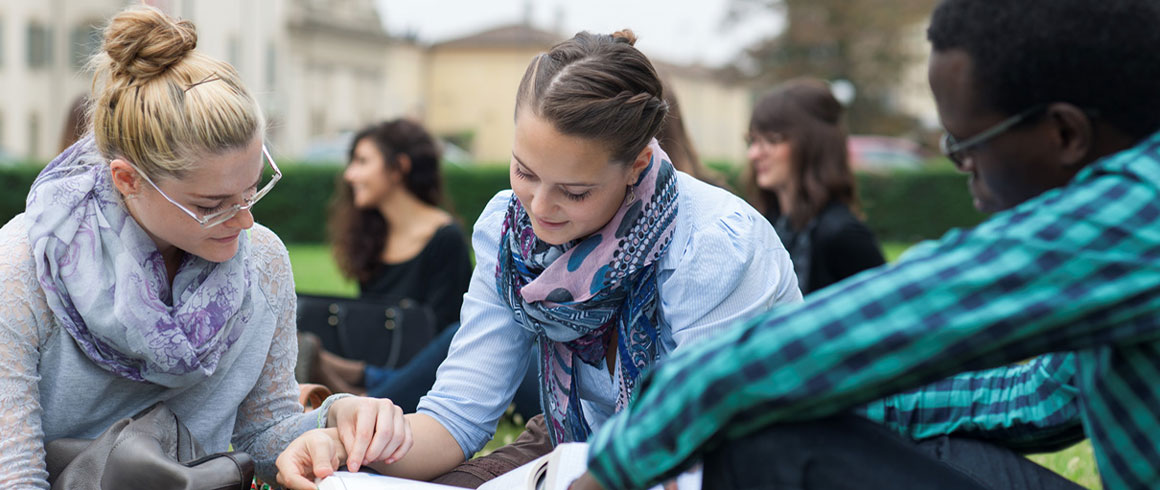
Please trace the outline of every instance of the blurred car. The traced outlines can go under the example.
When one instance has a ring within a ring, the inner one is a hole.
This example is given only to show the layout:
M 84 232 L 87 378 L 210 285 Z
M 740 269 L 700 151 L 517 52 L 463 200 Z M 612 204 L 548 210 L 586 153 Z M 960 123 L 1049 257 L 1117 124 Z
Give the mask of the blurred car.
M 867 135 L 850 135 L 848 144 L 851 166 L 856 171 L 878 172 L 882 173 L 900 170 L 917 170 L 922 168 L 929 155 L 919 144 L 909 139 L 885 136 Z
M 353 136 L 353 132 L 345 131 L 331 137 L 315 139 L 309 142 L 298 161 L 302 163 L 346 165 L 348 159 L 351 140 Z

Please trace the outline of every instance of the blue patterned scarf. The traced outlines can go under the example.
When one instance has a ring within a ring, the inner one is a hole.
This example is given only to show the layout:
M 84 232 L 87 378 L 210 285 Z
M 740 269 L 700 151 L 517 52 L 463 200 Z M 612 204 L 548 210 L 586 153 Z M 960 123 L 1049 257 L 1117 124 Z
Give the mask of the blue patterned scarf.
M 110 169 L 89 135 L 58 156 L 40 173 L 28 195 L 25 214 L 38 278 L 52 312 L 83 353 L 98 366 L 121 377 L 172 387 L 188 387 L 212 375 L 229 347 L 236 342 L 252 312 L 248 233 L 240 235 L 238 253 L 227 262 L 213 263 L 187 253 L 170 287 L 163 258 L 154 243 L 128 212 L 111 182 Z
M 655 140 L 650 145 L 654 152 L 648 165 L 611 221 L 591 236 L 562 246 L 548 245 L 535 237 L 527 212 L 513 194 L 502 229 L 496 274 L 499 293 L 510 304 L 517 322 L 535 334 L 539 349 L 541 401 L 552 443 L 587 440 L 592 431 L 583 414 L 578 393 L 578 361 L 603 369 L 607 355 L 616 355 L 619 381 L 616 411 L 624 409 L 640 375 L 657 360 L 659 321 L 656 262 L 665 252 L 672 238 L 677 208 L 677 186 L 674 168 Z M 605 351 L 614 332 L 617 339 L 615 354 Z

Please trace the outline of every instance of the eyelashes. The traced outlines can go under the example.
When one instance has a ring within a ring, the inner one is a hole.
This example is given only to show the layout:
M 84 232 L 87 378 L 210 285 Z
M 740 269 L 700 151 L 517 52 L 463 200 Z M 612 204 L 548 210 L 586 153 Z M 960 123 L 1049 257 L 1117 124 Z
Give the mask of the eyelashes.
M 575 194 L 564 191 L 564 195 L 569 199 L 575 201 L 581 201 L 588 197 L 591 193 L 591 191 L 586 191 L 580 194 Z
M 591 195 L 591 190 L 586 191 L 578 194 L 569 192 L 562 190 L 563 195 L 570 200 L 579 202 L 582 201 Z M 524 180 L 534 180 L 533 176 L 521 170 L 517 167 L 513 167 L 513 170 L 517 178 Z

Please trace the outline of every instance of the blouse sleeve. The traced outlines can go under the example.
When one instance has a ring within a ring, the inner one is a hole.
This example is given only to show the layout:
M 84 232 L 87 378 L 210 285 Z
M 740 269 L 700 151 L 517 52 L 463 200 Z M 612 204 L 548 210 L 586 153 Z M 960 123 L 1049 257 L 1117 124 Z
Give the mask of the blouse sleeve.
M 428 394 L 419 401 L 418 412 L 427 414 L 441 423 L 456 440 L 467 458 L 483 447 L 494 433 L 497 422 L 510 402 L 527 369 L 533 340 L 531 335 L 515 321 L 511 309 L 499 296 L 496 285 L 496 264 L 501 226 L 511 191 L 502 191 L 489 202 L 475 225 L 472 242 L 476 255 L 476 266 L 461 310 L 461 326 L 451 343 L 447 357 L 438 369 L 436 382 Z
M 39 376 L 38 369 L 40 350 L 47 337 L 52 318 L 36 275 L 22 215 L 14 218 L 0 230 L 0 299 L 0 406 L 4 407 L 0 416 L 0 471 L 0 488 L 48 488 L 42 425 L 42 413 L 38 388 Z
M 826 260 L 825 266 L 829 271 L 835 283 L 865 270 L 883 265 L 885 261 L 878 243 L 872 231 L 862 222 L 851 216 L 848 220 L 843 221 L 837 227 L 825 230 L 825 234 L 819 237 L 820 245 L 823 251 L 822 257 Z
M 672 330 L 673 339 L 678 349 L 712 338 L 740 320 L 768 310 L 776 304 L 801 302 L 802 298 L 790 258 L 769 222 L 742 202 L 735 202 L 731 211 L 718 215 L 708 223 L 699 223 L 697 218 L 692 219 L 694 228 L 683 243 L 673 243 L 669 253 L 673 254 L 662 266 L 659 281 L 663 315 Z
M 251 234 L 253 258 L 260 273 L 261 287 L 277 319 L 277 324 L 261 375 L 250 393 L 239 408 L 232 441 L 236 449 L 247 452 L 254 459 L 257 475 L 265 481 L 274 481 L 276 475 L 275 460 L 282 450 L 292 441 L 307 430 L 325 426 L 327 412 L 325 407 L 306 413 L 298 402 L 298 386 L 293 374 L 297 356 L 296 315 L 296 299 L 290 262 L 284 244 L 267 228 L 256 226 Z
M 432 275 L 429 302 L 434 309 L 441 329 L 459 320 L 464 295 L 468 288 L 472 271 L 472 267 L 467 246 L 460 227 L 453 225 L 449 225 L 438 230 L 432 239 L 439 242 L 434 244 L 434 250 L 429 269 Z

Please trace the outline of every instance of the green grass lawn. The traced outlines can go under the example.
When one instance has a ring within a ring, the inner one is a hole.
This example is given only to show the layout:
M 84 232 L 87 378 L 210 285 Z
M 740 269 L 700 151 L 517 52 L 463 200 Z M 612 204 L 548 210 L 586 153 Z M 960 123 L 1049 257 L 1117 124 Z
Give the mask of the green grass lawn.
M 322 244 L 294 244 L 288 246 L 296 289 L 300 293 L 354 297 L 357 293 L 357 284 L 341 276 L 331 254 L 329 246 Z
M 341 277 L 331 257 L 328 246 L 315 244 L 292 244 L 288 246 L 297 291 L 305 293 L 354 296 L 358 287 L 352 282 Z M 1072 447 L 1059 452 L 1030 456 L 1030 459 L 1090 489 L 1102 489 L 1096 469 L 1092 447 L 1087 440 Z M 515 439 L 523 429 L 523 420 L 506 416 L 501 422 L 493 439 L 480 454 L 484 454 Z M 894 261 L 911 244 L 892 242 L 882 243 L 887 260 Z

